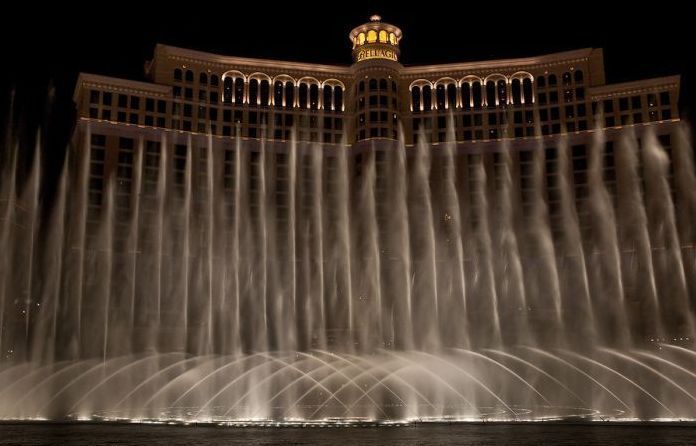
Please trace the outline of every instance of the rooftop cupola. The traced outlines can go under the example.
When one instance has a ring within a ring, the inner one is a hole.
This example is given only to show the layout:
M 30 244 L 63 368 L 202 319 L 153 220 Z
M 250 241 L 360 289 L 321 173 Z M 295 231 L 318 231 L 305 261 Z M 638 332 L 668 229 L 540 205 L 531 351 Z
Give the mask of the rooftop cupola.
M 355 63 L 375 59 L 384 59 L 397 62 L 399 57 L 399 43 L 402 37 L 402 33 L 400 29 L 393 25 L 383 22 L 379 15 L 374 15 L 370 17 L 370 21 L 355 28 L 350 32 L 349 37 L 353 46 L 353 58 Z

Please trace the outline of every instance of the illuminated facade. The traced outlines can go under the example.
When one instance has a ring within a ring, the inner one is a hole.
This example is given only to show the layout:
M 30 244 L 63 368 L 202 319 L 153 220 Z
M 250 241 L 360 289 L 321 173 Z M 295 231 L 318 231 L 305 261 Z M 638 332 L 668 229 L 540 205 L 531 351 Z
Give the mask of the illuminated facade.
M 625 127 L 635 129 L 639 135 L 647 127 L 657 129 L 660 141 L 669 153 L 678 124 L 679 75 L 610 85 L 605 84 L 602 50 L 590 48 L 526 58 L 420 66 L 403 66 L 400 52 L 401 30 L 373 15 L 370 21 L 352 30 L 349 36 L 352 47 L 353 64 L 347 67 L 223 56 L 157 44 L 153 59 L 146 64 L 146 83 L 97 75 L 80 74 L 74 96 L 79 118 L 74 137 L 76 144 L 84 140 L 88 126 L 91 140 L 90 200 L 96 215 L 104 200 L 105 179 L 114 171 L 124 194 L 121 200 L 127 212 L 132 181 L 134 154 L 143 149 L 145 188 L 156 163 L 163 144 L 169 147 L 173 177 L 181 179 L 188 154 L 186 145 L 192 145 L 194 161 L 206 155 L 195 148 L 220 147 L 221 163 L 229 174 L 234 157 L 231 153 L 240 140 L 252 152 L 251 161 L 263 147 L 282 170 L 292 141 L 321 150 L 329 156 L 337 150 L 347 150 L 354 170 L 359 173 L 364 153 L 380 141 L 379 147 L 389 147 L 399 140 L 409 148 L 421 141 L 436 147 L 449 140 L 456 141 L 459 177 L 465 191 L 467 166 L 482 159 L 491 176 L 501 160 L 499 149 L 503 141 L 513 154 L 515 180 L 524 196 L 530 159 L 524 149 L 537 147 L 540 139 L 549 152 L 563 134 L 571 148 L 577 200 L 582 200 L 587 194 L 587 148 L 595 128 L 606 128 L 608 170 L 613 170 L 613 142 Z M 618 193 L 613 173 L 608 171 L 608 187 L 614 196 Z M 553 191 L 548 196 L 553 209 Z

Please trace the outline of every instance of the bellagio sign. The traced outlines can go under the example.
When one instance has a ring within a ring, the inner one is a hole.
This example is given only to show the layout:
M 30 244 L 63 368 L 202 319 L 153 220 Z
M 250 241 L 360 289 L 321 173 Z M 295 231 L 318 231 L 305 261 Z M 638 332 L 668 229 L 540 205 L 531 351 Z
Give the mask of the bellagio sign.
M 371 59 L 385 59 L 395 61 L 397 61 L 397 55 L 395 51 L 391 49 L 383 48 L 361 48 L 357 53 L 356 61 L 358 62 Z

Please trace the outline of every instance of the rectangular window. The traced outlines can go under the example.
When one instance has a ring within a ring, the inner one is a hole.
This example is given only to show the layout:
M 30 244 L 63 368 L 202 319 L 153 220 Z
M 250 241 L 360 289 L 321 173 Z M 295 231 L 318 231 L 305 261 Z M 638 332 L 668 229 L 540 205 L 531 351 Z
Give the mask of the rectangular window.
M 661 92 L 660 95 L 660 104 L 663 105 L 669 105 L 670 103 L 670 97 L 669 92 Z
M 155 102 L 153 98 L 146 98 L 145 105 L 145 107 L 146 111 L 151 112 L 153 112 L 155 107 Z
M 100 92 L 97 90 L 91 90 L 90 93 L 90 102 L 91 104 L 95 104 L 99 103 L 100 96 Z
M 119 96 L 118 94 L 118 107 L 125 108 L 127 108 L 128 101 L 128 97 L 129 96 L 120 94 Z
M 140 108 L 140 97 L 135 96 L 131 96 L 130 99 L 130 108 L 132 109 L 136 109 L 136 110 Z
M 628 110 L 629 106 L 629 103 L 628 98 L 624 97 L 623 97 L 619 99 L 619 107 L 620 111 L 624 111 Z
M 607 113 L 613 113 L 614 109 L 613 104 L 613 100 L 609 99 L 603 101 L 604 112 Z
M 112 103 L 112 93 L 110 92 L 104 92 L 102 95 L 102 104 L 108 106 L 110 106 Z

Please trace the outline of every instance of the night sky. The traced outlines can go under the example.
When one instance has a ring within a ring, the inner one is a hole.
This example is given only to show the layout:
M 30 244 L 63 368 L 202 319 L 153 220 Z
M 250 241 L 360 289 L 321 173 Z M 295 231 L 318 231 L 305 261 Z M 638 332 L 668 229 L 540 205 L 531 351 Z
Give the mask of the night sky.
M 586 47 L 604 47 L 608 83 L 675 74 L 682 74 L 681 117 L 694 116 L 694 69 L 689 65 L 693 52 L 691 37 L 693 26 L 684 10 L 665 10 L 676 5 L 671 2 L 661 2 L 647 8 L 642 2 L 626 3 L 624 7 L 614 2 L 588 2 L 576 0 L 545 3 L 538 1 L 517 2 L 512 6 L 505 2 L 476 2 L 422 2 L 420 8 L 394 2 L 325 2 L 293 1 L 279 7 L 275 2 L 192 2 L 186 7 L 179 6 L 180 2 L 137 2 L 79 3 L 51 2 L 51 7 L 24 1 L 27 6 L 5 6 L 0 34 L 3 62 L 0 78 L 0 123 L 7 123 L 9 92 L 16 90 L 14 128 L 32 136 L 43 121 L 49 140 L 46 161 L 48 169 L 60 160 L 69 136 L 74 113 L 71 99 L 77 75 L 81 71 L 138 80 L 143 79 L 143 63 L 151 58 L 156 42 L 228 55 L 347 65 L 351 64 L 349 31 L 375 13 L 404 30 L 401 61 L 406 65 L 471 61 L 499 58 L 522 57 Z M 55 101 L 47 107 L 49 85 L 55 86 Z

